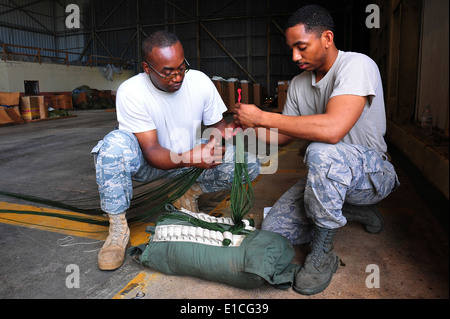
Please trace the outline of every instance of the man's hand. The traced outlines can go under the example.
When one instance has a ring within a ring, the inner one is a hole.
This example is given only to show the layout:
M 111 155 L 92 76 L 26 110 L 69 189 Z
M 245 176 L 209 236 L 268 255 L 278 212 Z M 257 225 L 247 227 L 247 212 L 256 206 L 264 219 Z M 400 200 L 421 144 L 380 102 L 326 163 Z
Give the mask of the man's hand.
M 208 143 L 199 145 L 195 147 L 191 150 L 182 154 L 182 161 L 188 166 L 192 166 L 200 168 L 209 169 L 221 164 L 225 151 L 225 147 L 219 145 L 213 136 Z
M 213 128 L 217 129 L 220 134 L 210 135 L 220 139 L 220 135 L 223 139 L 228 140 L 230 139 L 237 134 L 236 130 L 234 130 L 238 127 L 234 122 L 228 123 L 223 119 L 216 124 L 209 126 L 208 125 L 208 129 Z
M 236 135 L 239 130 L 242 129 L 240 125 L 238 125 L 233 121 L 227 125 L 224 131 L 224 133 L 223 138 L 228 141 L 229 140 Z
M 235 106 L 234 117 L 235 121 L 234 123 L 239 126 L 244 130 L 249 127 L 253 128 L 261 126 L 260 119 L 263 113 L 257 106 L 251 104 L 247 104 L 237 103 Z

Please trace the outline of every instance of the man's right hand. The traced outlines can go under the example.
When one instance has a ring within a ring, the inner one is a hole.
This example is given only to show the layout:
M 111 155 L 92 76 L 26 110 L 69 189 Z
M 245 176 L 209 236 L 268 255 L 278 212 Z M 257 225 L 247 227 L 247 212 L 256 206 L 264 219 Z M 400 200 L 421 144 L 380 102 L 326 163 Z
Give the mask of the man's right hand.
M 199 145 L 195 147 L 191 150 L 182 154 L 182 161 L 188 166 L 192 166 L 200 168 L 209 169 L 221 164 L 222 162 L 225 151 L 225 146 L 215 145 L 218 143 L 213 136 L 208 143 Z

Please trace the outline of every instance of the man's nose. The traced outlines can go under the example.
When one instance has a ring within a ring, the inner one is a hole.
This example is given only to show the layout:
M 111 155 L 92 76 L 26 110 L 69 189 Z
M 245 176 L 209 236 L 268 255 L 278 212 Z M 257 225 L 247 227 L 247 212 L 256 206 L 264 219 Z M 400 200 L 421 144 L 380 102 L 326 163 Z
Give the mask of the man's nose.
M 298 49 L 293 49 L 292 52 L 292 60 L 295 62 L 300 61 L 302 58 L 302 56 Z

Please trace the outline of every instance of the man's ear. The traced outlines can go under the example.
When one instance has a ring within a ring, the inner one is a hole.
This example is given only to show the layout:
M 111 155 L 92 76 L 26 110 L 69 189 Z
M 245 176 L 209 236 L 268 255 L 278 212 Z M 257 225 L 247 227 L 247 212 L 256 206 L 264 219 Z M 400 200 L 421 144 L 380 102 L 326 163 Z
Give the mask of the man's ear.
M 143 69 L 146 74 L 150 74 L 148 73 L 150 72 L 148 64 L 144 61 L 140 63 L 142 64 L 141 65 Z
M 334 33 L 332 31 L 328 30 L 327 30 L 322 33 L 322 39 L 324 43 L 325 48 L 327 49 L 333 44 L 334 38 Z

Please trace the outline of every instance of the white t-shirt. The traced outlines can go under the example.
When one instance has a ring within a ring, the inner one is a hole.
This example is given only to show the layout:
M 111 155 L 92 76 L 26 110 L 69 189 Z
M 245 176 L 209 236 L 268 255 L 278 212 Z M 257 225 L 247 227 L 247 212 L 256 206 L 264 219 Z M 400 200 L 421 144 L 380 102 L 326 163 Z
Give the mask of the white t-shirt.
M 117 92 L 116 105 L 117 117 L 119 124 L 119 129 L 127 130 L 133 133 L 138 133 L 156 129 L 159 143 L 163 147 L 178 153 L 192 149 L 196 142 L 200 137 L 201 124 L 209 126 L 217 123 L 223 118 L 223 114 L 227 109 L 211 80 L 202 72 L 195 70 L 190 70 L 186 74 L 181 87 L 178 91 L 171 93 L 161 91 L 154 86 L 146 73 L 141 73 L 122 83 Z
M 324 77 L 317 84 L 314 72 L 307 71 L 293 78 L 288 89 L 286 105 L 283 110 L 283 114 L 292 116 L 321 114 L 325 113 L 326 105 L 330 98 L 340 95 L 348 95 L 369 96 L 364 109 L 357 122 L 347 135 L 342 140 L 343 142 L 371 147 L 380 152 L 386 152 L 387 148 L 384 138 L 386 127 L 385 109 L 381 77 L 377 66 L 374 61 L 367 56 L 359 53 L 339 51 L 336 61 Z

